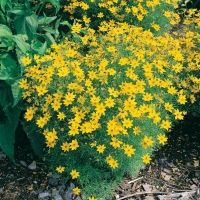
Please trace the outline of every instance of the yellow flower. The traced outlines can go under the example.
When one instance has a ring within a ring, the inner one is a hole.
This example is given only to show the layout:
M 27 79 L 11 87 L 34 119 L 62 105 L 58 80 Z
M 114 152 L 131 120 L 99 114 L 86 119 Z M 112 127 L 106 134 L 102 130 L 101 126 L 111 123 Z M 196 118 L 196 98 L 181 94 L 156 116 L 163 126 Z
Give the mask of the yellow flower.
M 142 156 L 142 159 L 144 163 L 149 164 L 151 160 L 151 156 L 150 158 L 149 154 L 144 154 L 146 155 Z
M 153 22 L 152 24 L 151 22 L 151 26 L 157 31 L 161 30 L 160 29 L 160 26 L 157 24 Z
M 104 146 L 106 145 L 99 145 L 97 146 L 97 150 L 99 153 L 103 153 L 106 147 Z
M 183 112 L 182 112 L 177 109 L 174 111 L 175 119 L 183 120 L 184 117 Z
M 110 108 L 114 107 L 115 104 L 114 99 L 113 99 L 110 97 L 106 99 L 105 104 L 108 108 Z
M 78 141 L 75 139 L 74 141 L 73 139 L 71 143 L 69 143 L 71 151 L 72 150 L 76 150 L 79 146 Z
M 75 24 L 71 26 L 73 27 L 71 29 L 73 30 L 70 32 L 75 33 L 80 33 L 81 29 L 82 29 L 82 25 L 78 23 Z
M 132 145 L 125 145 L 124 150 L 125 154 L 130 157 L 135 153 L 136 149 L 133 148 Z
M 98 200 L 98 199 L 94 197 L 91 197 L 87 200 Z
M 162 120 L 161 126 L 160 127 L 164 129 L 169 130 L 170 127 L 171 129 L 171 122 L 168 120 Z
M 60 166 L 56 168 L 56 172 L 57 170 L 59 174 L 60 173 L 64 172 L 65 168 L 65 167 Z
M 141 128 L 139 126 L 135 126 L 133 129 L 135 135 L 137 135 L 141 132 Z
M 180 95 L 177 101 L 178 102 L 181 104 L 185 104 L 187 102 L 186 97 L 185 95 Z
M 31 64 L 31 60 L 32 61 L 29 57 L 23 57 L 21 60 L 22 64 L 25 66 Z
M 37 123 L 38 127 L 43 128 L 44 126 L 47 122 L 45 118 L 44 117 L 40 117 L 36 122 L 36 125 Z
M 120 145 L 123 143 L 117 139 L 118 138 L 113 137 L 111 138 L 112 142 L 110 142 L 110 144 L 113 148 L 117 149 L 115 148 L 120 148 Z
M 61 149 L 65 152 L 70 150 L 70 144 L 67 142 L 63 142 L 65 143 L 62 143 Z
M 163 134 L 159 134 L 157 138 L 160 144 L 164 145 L 167 141 L 167 137 Z
M 104 15 L 101 11 L 100 13 L 98 13 L 97 17 L 100 18 L 104 17 Z
M 70 173 L 70 174 L 72 177 L 72 179 L 77 179 L 75 178 L 79 177 L 79 172 L 75 171 L 77 170 L 72 170 Z
M 57 116 L 57 118 L 60 120 L 64 120 L 62 119 L 66 118 L 66 116 L 63 112 L 59 112 Z
M 27 79 L 22 79 L 20 83 L 19 81 L 20 88 L 27 89 L 29 88 L 27 87 L 29 87 L 27 83 Z
M 77 187 L 76 187 L 72 189 L 74 190 L 73 191 L 75 195 L 79 195 L 81 191 L 82 190 Z
M 145 136 L 141 143 L 142 147 L 145 149 L 148 147 L 152 146 L 154 141 L 153 141 L 152 137 Z

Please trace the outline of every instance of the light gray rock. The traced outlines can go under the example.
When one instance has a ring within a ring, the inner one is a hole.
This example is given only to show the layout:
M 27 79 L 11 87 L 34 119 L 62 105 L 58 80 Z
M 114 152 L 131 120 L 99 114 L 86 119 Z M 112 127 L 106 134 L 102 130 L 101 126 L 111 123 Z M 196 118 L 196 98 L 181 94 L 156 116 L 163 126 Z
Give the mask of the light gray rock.
M 154 197 L 150 196 L 146 196 L 144 200 L 154 200 Z
M 62 195 L 55 195 L 54 198 L 54 200 L 62 200 L 64 199 L 60 196 Z
M 72 183 L 70 183 L 70 185 L 67 190 L 66 189 L 63 195 L 63 199 L 66 200 L 72 200 L 74 195 L 73 194 L 73 190 L 75 187 L 76 186 Z
M 170 170 L 166 168 L 164 168 L 163 171 L 169 174 L 171 173 L 171 170 Z
M 164 178 L 165 181 L 169 181 L 171 179 L 171 175 L 166 175 Z
M 60 195 L 59 192 L 59 190 L 52 190 L 52 197 L 59 195 Z
M 171 162 L 172 163 L 167 163 L 168 166 L 172 168 L 173 166 L 174 168 L 174 164 Z
M 0 154 L 0 160 L 4 160 L 6 158 L 6 154 Z
M 36 169 L 37 165 L 36 167 L 36 162 L 34 161 L 27 167 L 32 170 Z
M 38 198 L 38 199 L 42 199 L 46 197 L 50 197 L 51 196 L 49 192 L 41 192 L 43 193 L 39 193 Z
M 58 184 L 58 180 L 54 178 L 50 178 L 48 182 L 49 182 L 49 184 L 53 186 L 57 186 Z
M 146 192 L 148 192 L 152 191 L 152 189 L 150 185 L 146 183 L 147 184 L 143 184 L 142 186 Z
M 21 165 L 25 167 L 27 167 L 27 165 L 25 161 L 20 160 Z
M 0 194 L 3 193 L 3 188 L 0 188 Z

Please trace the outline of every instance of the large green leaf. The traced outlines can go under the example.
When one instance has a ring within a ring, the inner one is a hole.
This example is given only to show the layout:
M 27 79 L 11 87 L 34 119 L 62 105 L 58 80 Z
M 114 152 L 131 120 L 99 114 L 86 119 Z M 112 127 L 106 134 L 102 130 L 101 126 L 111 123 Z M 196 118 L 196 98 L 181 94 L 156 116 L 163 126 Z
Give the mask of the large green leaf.
M 20 87 L 19 86 L 19 82 L 22 80 L 20 79 L 21 80 L 16 80 L 11 86 L 12 93 L 14 102 L 13 103 L 12 107 L 16 106 L 21 99 L 22 97 L 22 91 Z
M 31 48 L 36 51 L 39 55 L 44 55 L 45 52 L 47 48 L 47 42 L 46 41 L 43 43 L 38 40 L 32 45 L 31 44 Z
M 15 28 L 18 34 L 27 35 L 30 40 L 32 40 L 34 36 L 35 32 L 36 33 L 38 26 L 37 18 L 36 14 L 27 14 L 25 15 L 16 16 L 15 18 L 14 21 Z
M 11 3 L 10 5 L 8 4 L 7 4 L 9 7 L 11 9 L 6 12 L 11 13 L 12 13 L 16 15 L 25 15 L 27 12 L 27 7 L 26 9 L 25 5 L 22 4 L 17 6 L 16 7 L 16 4 L 14 8 L 12 7 L 14 4 Z
M 16 61 L 8 54 L 4 54 L 4 57 L 2 54 L 2 57 L 0 59 L 0 80 L 14 80 L 14 78 L 18 76 L 18 71 Z
M 5 16 L 1 10 L 0 13 L 0 23 L 1 23 L 5 24 L 6 22 Z
M 4 119 L 3 121 L 0 121 L 0 146 L 6 155 L 15 163 L 14 154 L 14 150 L 15 136 L 14 132 L 11 127 L 10 125 L 11 125 L 8 119 Z
M 31 123 L 25 122 L 27 123 L 23 124 L 23 128 L 25 132 L 26 132 L 31 144 L 32 148 L 37 156 L 42 157 L 44 155 L 44 151 L 43 150 L 45 146 L 45 142 L 44 137 L 42 134 L 37 131 L 33 129 L 33 125 Z
M 3 109 L 5 117 L 0 121 L 0 146 L 4 152 L 8 155 L 10 159 L 14 162 L 14 151 L 15 135 L 15 131 L 18 124 L 20 114 L 20 110 L 15 106 L 16 107 L 12 107 L 13 103 L 13 98 L 11 90 L 11 87 L 4 81 L 0 81 L 0 105 L 1 105 L 0 109 Z
M 59 0 L 47 0 L 47 2 L 50 2 L 56 9 L 56 14 L 60 9 L 60 4 Z
M 57 16 L 52 17 L 40 16 L 39 18 L 38 16 L 37 22 L 38 20 L 38 24 L 49 24 L 57 18 Z
M 21 34 L 17 34 L 19 35 L 15 35 L 14 34 L 13 39 L 16 43 L 19 48 L 24 54 L 29 50 L 30 50 L 30 44 L 26 43 L 23 38 Z
M 38 29 L 39 31 L 43 31 L 48 32 L 52 34 L 56 34 L 56 31 L 50 27 L 39 27 Z
M 20 110 L 15 106 L 14 108 L 13 105 L 13 101 L 14 103 L 13 96 L 11 89 L 11 86 L 6 83 L 5 81 L 1 81 L 0 84 L 0 104 L 3 108 L 3 110 L 6 116 L 11 124 L 10 126 L 14 132 L 17 126 L 20 112 Z
M 46 34 L 42 35 L 46 40 L 49 46 L 52 44 L 55 44 L 56 43 L 54 37 L 49 33 L 44 33 Z
M 2 10 L 5 12 L 5 7 L 7 3 L 7 0 L 0 0 L 0 5 Z
M 0 24 L 0 38 L 3 37 L 7 37 L 12 36 L 12 32 L 6 25 Z

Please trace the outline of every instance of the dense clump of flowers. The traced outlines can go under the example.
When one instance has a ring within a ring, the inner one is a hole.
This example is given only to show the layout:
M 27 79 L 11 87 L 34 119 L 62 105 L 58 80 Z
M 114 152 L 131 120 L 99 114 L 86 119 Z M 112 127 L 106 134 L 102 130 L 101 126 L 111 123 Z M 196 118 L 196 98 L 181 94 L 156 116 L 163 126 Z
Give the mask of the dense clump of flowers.
M 75 19 L 82 23 L 86 25 L 92 26 L 93 28 L 97 28 L 103 30 L 103 27 L 108 20 L 114 20 L 120 22 L 127 22 L 128 24 L 137 25 L 147 30 L 149 29 L 153 32 L 157 34 L 161 34 L 170 29 L 170 27 L 178 24 L 181 20 L 179 14 L 173 11 L 178 8 L 178 4 L 182 1 L 178 0 L 158 0 L 154 1 L 146 0 L 138 0 L 134 1 L 130 0 L 111 0 L 107 1 L 103 0 L 75 0 L 71 1 L 66 1 L 63 6 L 63 12 L 70 14 L 70 20 Z
M 125 23 L 115 23 L 111 21 L 104 24 L 105 28 L 97 35 L 93 29 L 85 29 L 85 35 L 76 35 L 76 42 L 71 38 L 66 38 L 63 44 L 53 44 L 44 56 L 35 55 L 32 59 L 28 57 L 22 60 L 26 66 L 25 77 L 20 83 L 20 87 L 24 89 L 23 96 L 29 104 L 25 116 L 26 121 L 30 121 L 38 127 L 37 135 L 43 133 L 48 151 L 47 159 L 51 159 L 54 169 L 59 173 L 63 173 L 70 179 L 75 179 L 86 193 L 86 197 L 94 195 L 99 198 L 106 198 L 108 194 L 103 189 L 103 194 L 98 192 L 94 188 L 95 182 L 99 185 L 100 181 L 110 179 L 114 176 L 123 176 L 126 172 L 137 174 L 143 163 L 147 164 L 151 161 L 152 148 L 160 144 L 165 144 L 167 140 L 165 133 L 171 130 L 174 121 L 183 119 L 186 111 L 181 108 L 189 101 L 194 102 L 200 87 L 200 79 L 194 76 L 193 72 L 199 70 L 199 65 L 194 64 L 199 61 L 199 54 L 195 48 L 197 40 L 191 38 L 200 38 L 198 33 L 188 33 L 183 37 L 178 37 L 178 33 L 173 33 L 178 39 L 167 33 L 162 36 L 156 37 L 149 31 L 145 31 L 140 27 L 132 26 Z M 73 193 L 79 194 L 80 190 L 77 186 Z M 93 188 L 89 187 L 90 183 Z

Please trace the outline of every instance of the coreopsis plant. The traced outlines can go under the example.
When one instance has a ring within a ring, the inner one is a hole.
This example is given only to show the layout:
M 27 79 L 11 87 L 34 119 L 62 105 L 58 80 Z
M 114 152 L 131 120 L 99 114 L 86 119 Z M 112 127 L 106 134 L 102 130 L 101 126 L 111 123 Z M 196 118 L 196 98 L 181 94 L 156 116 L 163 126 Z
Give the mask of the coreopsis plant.
M 157 35 L 163 34 L 165 32 L 169 30 L 171 26 L 177 25 L 180 21 L 179 15 L 175 10 L 182 1 L 178 0 L 158 0 L 154 1 L 144 0 L 139 0 L 135 1 L 129 0 L 111 0 L 107 1 L 103 0 L 75 0 L 71 1 L 64 1 L 61 3 L 63 6 L 63 12 L 66 13 L 68 18 L 70 14 L 70 20 L 75 19 L 84 24 L 96 29 L 102 29 L 101 25 L 106 23 L 106 21 L 113 20 L 120 22 L 126 22 L 129 24 L 136 25 L 142 27 L 147 30 L 149 29 Z
M 187 87 L 184 77 L 196 67 L 190 64 L 192 55 L 197 56 L 197 52 L 193 50 L 192 44 L 183 49 L 187 42 L 187 38 L 177 39 L 166 33 L 164 36 L 155 37 L 150 30 L 146 31 L 139 27 L 129 25 L 125 23 L 116 23 L 112 21 L 104 24 L 104 29 L 97 34 L 93 29 L 84 30 L 85 35 L 75 34 L 76 43 L 73 38 L 66 38 L 64 43 L 58 44 L 53 44 L 43 57 L 36 54 L 33 58 L 27 57 L 21 59 L 25 66 L 25 78 L 20 82 L 20 86 L 23 90 L 23 98 L 27 100 L 28 106 L 24 116 L 26 121 L 30 121 L 37 129 L 36 134 L 43 135 L 46 145 L 46 158 L 50 163 L 54 172 L 62 174 L 67 180 L 72 179 L 78 184 L 73 194 L 83 193 L 86 199 L 106 199 L 112 194 L 117 182 L 127 173 L 136 176 L 143 164 L 149 164 L 151 160 L 152 150 L 160 144 L 164 145 L 167 141 L 166 132 L 171 130 L 174 121 L 183 119 L 186 112 L 181 109 L 199 90 L 199 82 Z

